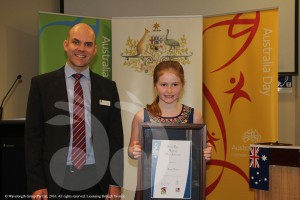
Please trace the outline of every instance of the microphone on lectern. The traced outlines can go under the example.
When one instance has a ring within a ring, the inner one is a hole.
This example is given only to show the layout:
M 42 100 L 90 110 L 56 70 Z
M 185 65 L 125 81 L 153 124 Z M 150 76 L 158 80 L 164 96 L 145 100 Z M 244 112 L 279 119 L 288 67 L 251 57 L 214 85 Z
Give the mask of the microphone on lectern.
M 16 83 L 16 82 L 22 78 L 22 75 L 18 75 L 11 87 L 4 97 L 1 103 L 0 110 L 0 120 L 2 120 L 3 105 L 4 102 L 6 98 Z

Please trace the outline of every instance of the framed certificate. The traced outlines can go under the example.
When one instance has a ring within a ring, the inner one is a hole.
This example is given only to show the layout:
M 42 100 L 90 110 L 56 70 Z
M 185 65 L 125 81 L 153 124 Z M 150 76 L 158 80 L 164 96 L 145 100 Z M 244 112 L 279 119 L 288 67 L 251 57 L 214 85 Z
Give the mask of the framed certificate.
M 165 199 L 180 199 L 203 200 L 205 199 L 205 178 L 206 162 L 203 156 L 203 149 L 206 145 L 206 125 L 202 124 L 171 124 L 149 123 L 141 123 L 140 128 L 140 144 L 142 145 L 143 153 L 139 161 L 138 172 L 137 193 L 136 195 L 138 200 Z

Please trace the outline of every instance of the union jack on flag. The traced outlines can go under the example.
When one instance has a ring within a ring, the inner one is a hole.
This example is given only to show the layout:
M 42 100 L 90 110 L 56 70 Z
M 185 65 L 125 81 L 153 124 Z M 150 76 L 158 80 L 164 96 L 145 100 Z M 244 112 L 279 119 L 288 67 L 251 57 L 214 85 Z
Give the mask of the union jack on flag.
M 250 167 L 257 168 L 259 168 L 259 159 L 260 159 L 258 155 L 260 148 L 258 147 L 251 147 L 250 150 Z
M 267 190 L 269 189 L 269 148 L 258 147 L 253 145 L 251 146 L 250 147 L 250 153 L 249 157 L 250 161 L 250 175 L 249 180 L 250 184 L 250 188 L 256 189 Z

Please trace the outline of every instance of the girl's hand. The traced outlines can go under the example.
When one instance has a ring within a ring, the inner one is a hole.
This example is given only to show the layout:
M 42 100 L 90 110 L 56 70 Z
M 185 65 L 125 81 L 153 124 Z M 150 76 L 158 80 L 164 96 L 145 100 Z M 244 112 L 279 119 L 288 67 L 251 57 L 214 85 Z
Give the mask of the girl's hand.
M 133 150 L 133 155 L 134 159 L 137 159 L 141 157 L 141 151 L 142 153 L 141 149 L 141 146 L 137 143 L 140 143 L 138 141 L 134 141 Z
M 212 156 L 212 145 L 209 143 L 207 143 L 207 147 L 203 150 L 203 155 L 206 161 L 210 161 Z

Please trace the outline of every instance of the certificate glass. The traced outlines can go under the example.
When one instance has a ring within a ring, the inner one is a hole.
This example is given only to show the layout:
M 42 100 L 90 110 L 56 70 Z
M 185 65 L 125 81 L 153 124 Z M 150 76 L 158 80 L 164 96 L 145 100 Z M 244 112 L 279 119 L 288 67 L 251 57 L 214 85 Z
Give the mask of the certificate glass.
M 205 199 L 205 176 L 206 162 L 203 156 L 203 149 L 206 145 L 206 125 L 202 124 L 167 124 L 145 123 L 141 123 L 140 128 L 140 144 L 142 145 L 143 153 L 139 161 L 138 174 L 138 190 L 136 195 L 138 200 L 157 199 L 180 199 L 203 200 Z

